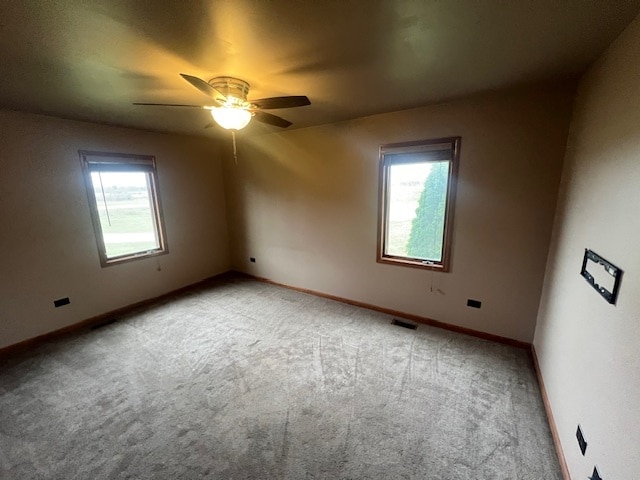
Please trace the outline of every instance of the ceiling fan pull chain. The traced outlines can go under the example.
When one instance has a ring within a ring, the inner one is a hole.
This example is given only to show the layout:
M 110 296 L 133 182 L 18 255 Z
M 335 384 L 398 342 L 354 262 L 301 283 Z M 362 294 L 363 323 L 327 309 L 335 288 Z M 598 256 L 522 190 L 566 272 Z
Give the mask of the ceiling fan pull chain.
M 235 131 L 233 130 L 230 132 L 232 133 L 233 149 L 233 154 L 236 167 L 238 163 L 237 157 L 236 138 Z

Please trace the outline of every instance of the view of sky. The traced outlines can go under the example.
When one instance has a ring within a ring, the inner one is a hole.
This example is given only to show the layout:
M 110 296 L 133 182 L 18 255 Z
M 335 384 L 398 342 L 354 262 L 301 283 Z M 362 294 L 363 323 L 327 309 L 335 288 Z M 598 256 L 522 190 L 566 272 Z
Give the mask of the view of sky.
M 392 166 L 389 170 L 389 184 L 391 191 L 389 197 L 394 200 L 390 202 L 389 209 L 389 221 L 393 222 L 407 220 L 412 220 L 415 216 L 415 211 L 418 205 L 419 196 L 422 191 L 425 181 L 432 167 L 430 163 L 412 163 L 408 164 L 397 164 Z

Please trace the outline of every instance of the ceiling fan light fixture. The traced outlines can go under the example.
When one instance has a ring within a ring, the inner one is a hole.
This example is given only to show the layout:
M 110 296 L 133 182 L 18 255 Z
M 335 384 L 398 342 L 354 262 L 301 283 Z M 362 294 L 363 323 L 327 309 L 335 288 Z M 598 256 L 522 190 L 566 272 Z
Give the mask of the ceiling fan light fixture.
M 233 130 L 239 130 L 247 126 L 250 121 L 252 116 L 251 112 L 243 108 L 228 106 L 224 106 L 220 107 L 215 107 L 211 108 L 211 113 L 214 121 L 224 129 Z

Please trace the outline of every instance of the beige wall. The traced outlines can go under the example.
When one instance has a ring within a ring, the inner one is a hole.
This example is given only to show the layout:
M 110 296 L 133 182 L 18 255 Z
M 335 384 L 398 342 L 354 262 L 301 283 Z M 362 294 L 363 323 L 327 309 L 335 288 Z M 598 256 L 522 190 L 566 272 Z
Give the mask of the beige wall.
M 573 478 L 586 478 L 597 463 L 603 478 L 640 479 L 640 337 L 640 279 L 638 272 L 640 261 L 640 22 L 638 17 L 582 79 L 575 105 L 551 247 L 534 342 L 567 461 Z M 617 306 L 608 305 L 579 274 L 584 248 L 591 248 L 624 270 Z M 589 443 L 586 457 L 581 457 L 574 434 L 579 422 Z
M 224 163 L 233 266 L 237 269 L 286 284 L 335 295 L 523 341 L 532 341 L 569 121 L 572 93 L 570 89 L 546 88 L 492 94 L 441 105 L 373 116 L 346 122 L 245 138 L 239 135 L 238 165 Z M 462 142 L 451 273 L 440 273 L 376 263 L 376 240 L 378 205 L 378 152 L 379 144 L 460 135 Z M 481 310 L 465 306 L 468 297 L 483 301 Z M 249 257 L 256 257 L 257 263 L 249 263 Z
M 205 139 L 173 136 L 64 120 L 0 110 L 0 348 L 175 289 L 198 281 L 228 269 L 228 249 L 221 165 L 219 155 L 214 145 Z M 100 265 L 78 153 L 79 149 L 156 155 L 160 189 L 170 254 L 105 268 Z M 55 309 L 52 300 L 69 296 L 71 305 Z

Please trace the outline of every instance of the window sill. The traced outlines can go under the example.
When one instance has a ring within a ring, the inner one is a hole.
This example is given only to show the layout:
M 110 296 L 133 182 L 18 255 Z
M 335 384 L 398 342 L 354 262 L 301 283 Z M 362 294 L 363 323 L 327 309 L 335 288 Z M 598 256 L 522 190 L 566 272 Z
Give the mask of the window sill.
M 163 250 L 156 250 L 125 255 L 108 259 L 101 259 L 101 263 L 102 267 L 107 267 L 124 263 L 127 263 L 136 260 L 153 257 L 169 253 L 167 248 Z
M 378 263 L 409 267 L 442 272 L 448 272 L 449 270 L 448 266 L 440 262 L 434 262 L 430 261 L 391 256 L 383 256 L 376 259 Z

